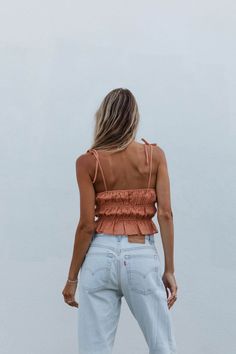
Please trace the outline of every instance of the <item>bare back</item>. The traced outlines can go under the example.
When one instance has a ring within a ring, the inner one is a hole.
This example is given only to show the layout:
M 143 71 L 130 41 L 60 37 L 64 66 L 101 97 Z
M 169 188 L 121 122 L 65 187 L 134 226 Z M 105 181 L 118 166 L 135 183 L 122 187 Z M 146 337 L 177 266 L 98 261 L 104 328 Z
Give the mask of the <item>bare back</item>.
M 97 193 L 107 190 L 139 189 L 146 188 L 155 188 L 158 164 L 158 153 L 156 144 L 145 144 L 132 141 L 125 150 L 114 152 L 110 152 L 103 150 L 95 150 L 97 151 L 100 164 L 100 169 L 98 165 L 97 172 L 93 157 L 90 165 L 90 172 L 91 178 L 95 179 L 94 188 Z

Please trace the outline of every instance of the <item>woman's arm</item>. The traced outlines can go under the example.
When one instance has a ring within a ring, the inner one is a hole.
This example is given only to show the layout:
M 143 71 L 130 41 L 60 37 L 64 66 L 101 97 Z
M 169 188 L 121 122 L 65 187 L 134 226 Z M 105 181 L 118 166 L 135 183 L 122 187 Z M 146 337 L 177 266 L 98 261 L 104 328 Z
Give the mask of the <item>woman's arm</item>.
M 161 237 L 163 246 L 165 261 L 165 268 L 163 278 L 162 278 L 167 290 L 169 287 L 171 294 L 169 300 L 168 298 L 169 307 L 171 307 L 176 298 L 177 287 L 174 275 L 174 235 L 173 214 L 171 206 L 170 185 L 167 163 L 164 151 L 158 146 L 159 156 L 159 162 L 157 174 L 156 188 L 157 198 L 157 216 L 160 229 Z M 168 290 L 167 295 L 168 297 Z
M 95 193 L 92 181 L 89 172 L 88 156 L 85 154 L 76 159 L 76 174 L 80 195 L 80 217 L 78 225 L 76 230 L 74 242 L 73 251 L 71 262 L 68 275 L 68 280 L 77 280 L 79 271 L 84 260 L 87 251 L 90 245 L 92 237 L 94 233 L 95 229 Z M 67 283 L 62 293 L 67 303 L 72 306 L 78 305 L 74 300 L 74 294 L 76 289 L 75 284 L 68 282 Z

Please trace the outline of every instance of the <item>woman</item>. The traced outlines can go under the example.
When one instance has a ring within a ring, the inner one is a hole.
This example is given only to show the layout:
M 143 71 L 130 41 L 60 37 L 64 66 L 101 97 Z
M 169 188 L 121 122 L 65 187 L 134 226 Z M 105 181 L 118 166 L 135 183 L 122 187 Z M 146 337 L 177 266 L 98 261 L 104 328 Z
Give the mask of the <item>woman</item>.
M 121 300 L 123 296 L 143 333 L 151 354 L 176 354 L 176 344 L 171 323 L 170 310 L 177 298 L 177 286 L 174 274 L 174 244 L 173 217 L 170 198 L 170 186 L 166 158 L 163 150 L 154 143 L 150 144 L 142 137 L 144 143 L 140 143 L 135 140 L 139 119 L 138 106 L 132 93 L 127 89 L 118 88 L 113 90 L 107 94 L 97 112 L 93 146 L 76 159 L 76 173 L 80 194 L 80 218 L 76 232 L 73 253 L 67 281 L 62 293 L 65 301 L 70 306 L 78 307 L 79 354 L 111 354 L 113 346 L 121 308 Z M 159 232 L 152 219 L 156 212 L 159 224 L 165 259 L 165 270 L 162 276 L 159 252 L 155 244 L 155 234 Z M 79 287 L 79 303 L 74 299 L 80 270 Z

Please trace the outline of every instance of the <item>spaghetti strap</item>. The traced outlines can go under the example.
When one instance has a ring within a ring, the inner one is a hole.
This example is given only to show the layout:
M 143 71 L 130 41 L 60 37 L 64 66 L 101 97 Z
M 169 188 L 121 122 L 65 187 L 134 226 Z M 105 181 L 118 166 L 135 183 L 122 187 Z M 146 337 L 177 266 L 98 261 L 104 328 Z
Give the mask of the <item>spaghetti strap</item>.
M 146 188 L 150 188 L 151 177 L 152 169 L 152 157 L 153 147 L 150 143 L 150 167 L 149 172 L 148 187 Z
M 96 160 L 95 174 L 92 182 L 94 184 L 96 180 L 97 176 L 98 168 L 99 165 L 101 172 L 102 176 L 105 189 L 107 192 L 107 186 L 104 174 L 103 169 L 100 162 L 99 157 L 98 151 L 95 149 L 91 149 L 87 150 L 87 152 L 91 152 L 94 156 Z
M 143 138 L 140 139 L 143 140 L 145 142 L 144 146 L 146 158 L 146 163 L 148 164 L 149 163 L 149 159 L 147 149 L 147 145 L 149 145 L 149 143 Z
M 152 143 L 146 142 L 148 141 L 143 138 L 141 138 L 142 142 L 143 140 L 145 144 L 144 144 L 146 159 L 147 165 L 149 162 L 150 161 L 149 175 L 148 182 L 148 187 L 146 188 L 150 188 L 151 176 L 152 170 L 152 166 L 153 158 L 152 160 L 153 152 L 153 146 L 154 146 L 158 145 L 156 143 Z M 151 146 L 150 147 L 150 159 L 149 158 L 147 149 L 147 145 Z

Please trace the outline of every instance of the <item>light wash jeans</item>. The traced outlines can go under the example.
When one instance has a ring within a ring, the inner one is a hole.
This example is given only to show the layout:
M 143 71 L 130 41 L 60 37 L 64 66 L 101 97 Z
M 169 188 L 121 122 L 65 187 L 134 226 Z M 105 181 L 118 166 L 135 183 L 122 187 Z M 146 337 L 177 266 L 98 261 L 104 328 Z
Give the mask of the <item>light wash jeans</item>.
M 79 273 L 78 294 L 78 338 L 79 354 L 111 354 L 113 346 L 121 309 L 121 298 L 124 297 L 133 315 L 139 324 L 149 349 L 149 354 L 176 354 L 176 343 L 172 325 L 172 317 L 168 308 L 166 291 L 161 277 L 160 258 L 152 235 L 145 235 L 145 243 L 129 243 L 126 235 L 111 235 L 100 233 L 95 233 Z

